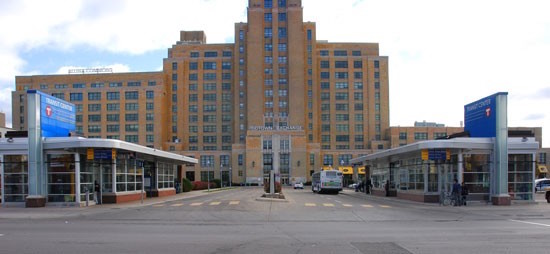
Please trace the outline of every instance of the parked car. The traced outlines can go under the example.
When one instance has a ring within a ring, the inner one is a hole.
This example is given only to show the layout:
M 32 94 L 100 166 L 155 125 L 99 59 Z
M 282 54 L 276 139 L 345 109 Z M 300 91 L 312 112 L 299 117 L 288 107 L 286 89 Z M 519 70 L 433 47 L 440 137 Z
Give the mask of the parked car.
M 542 179 L 536 179 L 535 182 L 535 192 L 543 192 L 545 188 L 550 187 L 550 179 L 544 178 Z
M 304 189 L 304 186 L 302 182 L 296 182 L 294 185 L 294 189 Z

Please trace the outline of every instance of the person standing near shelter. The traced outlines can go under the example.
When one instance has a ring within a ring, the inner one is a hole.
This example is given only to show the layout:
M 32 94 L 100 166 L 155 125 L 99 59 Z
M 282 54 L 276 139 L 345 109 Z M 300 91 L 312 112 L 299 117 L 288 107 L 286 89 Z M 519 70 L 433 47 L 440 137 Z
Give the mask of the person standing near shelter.
M 469 191 L 466 185 L 465 186 L 465 182 L 463 180 L 461 187 L 461 194 L 462 198 L 460 203 L 465 206 L 467 205 L 466 200 L 467 200 L 467 196 L 469 193 Z
M 96 181 L 98 180 L 94 181 L 94 201 L 97 203 L 95 204 L 99 204 L 100 187 L 99 183 Z
M 388 180 L 387 179 L 384 187 L 385 189 L 385 193 L 386 197 L 387 197 L 391 196 L 389 194 L 390 185 L 390 181 Z
M 366 180 L 365 189 L 366 187 L 365 191 L 366 189 L 366 194 L 371 194 L 372 182 L 370 178 L 367 178 Z
M 454 206 L 456 206 L 460 205 L 459 199 L 460 199 L 461 192 L 461 188 L 460 184 L 459 184 L 457 179 L 454 179 L 454 182 L 452 186 L 452 195 L 454 202 Z

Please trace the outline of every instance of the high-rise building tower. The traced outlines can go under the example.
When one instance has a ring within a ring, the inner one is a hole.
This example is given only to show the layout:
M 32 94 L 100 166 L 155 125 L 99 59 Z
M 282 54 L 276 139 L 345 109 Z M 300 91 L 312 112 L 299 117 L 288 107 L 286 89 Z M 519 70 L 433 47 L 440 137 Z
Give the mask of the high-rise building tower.
M 315 23 L 303 21 L 302 0 L 249 0 L 247 23 L 235 23 L 235 42 L 230 44 L 207 44 L 205 32 L 199 31 L 181 31 L 179 41 L 169 49 L 162 72 L 82 74 L 25 76 L 16 77 L 16 90 L 13 94 L 14 129 L 25 129 L 25 89 L 38 89 L 77 104 L 78 129 L 84 136 L 120 139 L 199 158 L 198 166 L 182 168 L 182 174 L 192 180 L 220 179 L 225 183 L 261 183 L 272 169 L 276 169 L 283 184 L 299 181 L 309 181 L 311 173 L 325 167 L 348 166 L 350 158 L 388 148 L 389 144 L 385 134 L 389 126 L 388 58 L 379 55 L 378 43 L 333 43 L 317 40 Z

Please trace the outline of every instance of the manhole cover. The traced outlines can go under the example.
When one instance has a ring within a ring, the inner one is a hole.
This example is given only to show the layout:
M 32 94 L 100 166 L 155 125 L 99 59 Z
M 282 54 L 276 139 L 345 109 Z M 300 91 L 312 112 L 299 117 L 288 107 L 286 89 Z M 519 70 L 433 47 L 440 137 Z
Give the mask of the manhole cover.
M 412 253 L 393 242 L 379 242 L 375 243 L 363 242 L 354 242 L 356 243 L 351 243 L 351 244 L 364 254 L 412 254 Z

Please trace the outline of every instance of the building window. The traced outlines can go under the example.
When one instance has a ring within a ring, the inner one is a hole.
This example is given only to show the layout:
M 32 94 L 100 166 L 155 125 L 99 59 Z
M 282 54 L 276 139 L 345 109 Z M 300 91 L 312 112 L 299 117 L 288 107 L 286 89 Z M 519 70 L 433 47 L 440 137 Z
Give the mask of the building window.
M 327 61 L 321 61 L 320 63 L 320 67 L 323 68 L 327 68 L 327 70 L 330 66 L 329 63 L 331 62 Z
M 91 92 L 93 93 L 88 93 L 88 98 L 89 102 L 91 100 L 95 101 L 97 100 L 101 100 L 101 92 Z
M 120 98 L 120 93 L 118 92 L 107 92 L 107 100 L 119 100 Z
M 400 132 L 399 135 L 399 140 L 407 140 L 407 133 L 405 132 Z
M 264 0 L 264 8 L 272 8 L 272 0 Z
M 286 13 L 279 13 L 278 16 L 278 20 L 281 22 L 287 21 L 287 17 Z
M 125 99 L 128 100 L 137 100 L 139 97 L 139 93 L 136 91 L 129 91 L 125 92 Z
M 379 61 L 377 60 L 374 61 L 374 66 L 375 68 L 379 68 Z
M 271 22 L 272 20 L 272 13 L 264 13 L 264 21 L 267 22 Z
M 208 58 L 213 57 L 218 57 L 218 52 L 214 51 L 208 51 L 204 52 L 204 57 Z
M 278 34 L 279 38 L 286 38 L 287 36 L 287 32 L 286 28 L 280 27 L 278 29 Z
M 361 56 L 361 51 L 352 51 L 352 56 Z
M 415 140 L 427 140 L 428 138 L 428 134 L 424 132 L 415 132 L 414 136 Z
M 321 72 L 320 75 L 321 79 L 329 79 L 330 77 L 330 73 L 328 72 Z
M 93 112 L 101 111 L 101 104 L 89 104 L 88 107 L 88 111 Z
M 216 70 L 217 68 L 216 62 L 203 62 L 203 69 L 206 70 Z
M 265 28 L 264 31 L 264 38 L 272 38 L 272 28 Z
M 346 72 L 335 72 L 335 78 L 338 79 L 348 79 L 348 73 Z
M 347 56 L 347 51 L 345 50 L 334 50 L 334 56 Z
M 139 117 L 138 114 L 125 114 L 125 120 L 128 121 L 138 121 Z
M 312 40 L 312 31 L 313 30 L 309 29 L 307 31 L 307 40 L 310 41 Z
M 320 56 L 329 56 L 329 51 L 327 50 L 321 50 L 320 52 Z
M 346 61 L 335 61 L 335 68 L 348 68 L 348 62 Z

